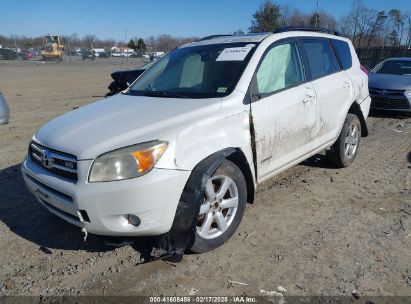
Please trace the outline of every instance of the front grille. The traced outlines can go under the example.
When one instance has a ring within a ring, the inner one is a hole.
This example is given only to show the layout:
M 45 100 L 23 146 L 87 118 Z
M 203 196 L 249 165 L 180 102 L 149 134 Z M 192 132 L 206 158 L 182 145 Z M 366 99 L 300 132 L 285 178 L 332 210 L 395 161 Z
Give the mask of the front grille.
M 371 106 L 375 108 L 390 109 L 410 109 L 410 103 L 404 94 L 405 90 L 387 90 L 375 88 L 369 88 L 370 95 L 372 100 Z
M 73 203 L 73 198 L 70 196 L 55 189 L 48 186 L 29 175 L 27 173 L 25 176 L 38 187 L 46 190 L 56 196 L 66 201 L 66 202 Z
M 78 177 L 77 172 L 77 160 L 75 156 L 44 147 L 44 146 L 31 142 L 29 149 L 29 154 L 31 158 L 35 163 L 49 171 L 55 173 L 56 175 L 64 177 L 68 179 L 77 181 Z
M 392 90 L 386 89 L 388 90 L 376 88 L 369 88 L 369 90 L 370 94 L 375 95 L 388 96 L 390 97 L 395 96 L 403 98 L 405 98 L 404 92 L 406 91 L 404 90 Z

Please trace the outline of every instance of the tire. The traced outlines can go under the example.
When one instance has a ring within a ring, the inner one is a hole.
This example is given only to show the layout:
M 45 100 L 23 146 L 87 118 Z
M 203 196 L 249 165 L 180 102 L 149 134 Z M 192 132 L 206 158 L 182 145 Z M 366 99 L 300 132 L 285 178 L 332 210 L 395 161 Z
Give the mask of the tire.
M 344 123 L 343 127 L 339 136 L 337 140 L 331 148 L 331 149 L 327 151 L 327 155 L 332 164 L 339 168 L 348 167 L 354 160 L 357 156 L 361 137 L 361 124 L 359 118 L 354 114 L 348 113 Z
M 228 160 L 224 160 L 206 184 L 206 188 L 202 190 L 204 193 L 204 201 L 200 208 L 196 230 L 194 244 L 190 250 L 195 253 L 204 253 L 212 250 L 224 244 L 234 233 L 238 227 L 244 214 L 245 210 L 247 195 L 246 181 L 240 169 L 235 164 Z M 219 204 L 224 204 L 231 207 L 225 208 Z M 208 224 L 212 225 L 207 229 Z

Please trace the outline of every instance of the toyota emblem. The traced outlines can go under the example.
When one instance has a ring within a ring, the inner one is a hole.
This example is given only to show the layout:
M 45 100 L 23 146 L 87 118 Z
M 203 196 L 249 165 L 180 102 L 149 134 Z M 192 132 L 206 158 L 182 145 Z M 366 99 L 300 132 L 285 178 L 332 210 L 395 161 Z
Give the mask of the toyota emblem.
M 44 167 L 48 169 L 50 169 L 52 168 L 54 164 L 54 160 L 50 153 L 46 150 L 42 150 L 41 153 L 41 162 Z

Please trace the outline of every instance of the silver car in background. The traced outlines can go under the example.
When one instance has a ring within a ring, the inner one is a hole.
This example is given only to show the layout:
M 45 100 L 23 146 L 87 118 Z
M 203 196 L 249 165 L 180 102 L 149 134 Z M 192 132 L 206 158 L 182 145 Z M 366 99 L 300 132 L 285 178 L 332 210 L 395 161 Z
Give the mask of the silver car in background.
M 0 125 L 8 123 L 9 119 L 9 109 L 5 99 L 2 93 L 0 91 Z
M 371 109 L 403 111 L 406 112 L 411 112 L 411 58 L 389 58 L 376 66 L 369 75 L 369 89 L 371 100 Z

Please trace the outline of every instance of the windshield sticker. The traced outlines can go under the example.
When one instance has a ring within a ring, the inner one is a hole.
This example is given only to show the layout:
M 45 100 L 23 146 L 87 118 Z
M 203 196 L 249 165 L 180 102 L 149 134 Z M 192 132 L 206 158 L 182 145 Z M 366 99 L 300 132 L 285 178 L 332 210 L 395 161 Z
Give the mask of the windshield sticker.
M 245 46 L 247 47 L 242 47 L 226 48 L 223 50 L 217 58 L 216 61 L 243 61 L 249 52 L 252 48 L 253 47 L 249 47 Z
M 227 87 L 218 87 L 217 92 L 218 93 L 226 93 L 227 89 Z

